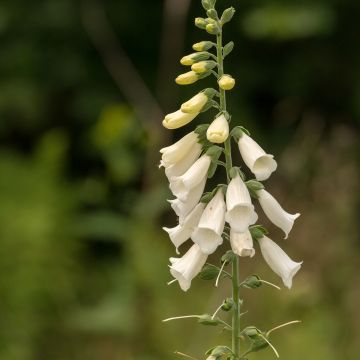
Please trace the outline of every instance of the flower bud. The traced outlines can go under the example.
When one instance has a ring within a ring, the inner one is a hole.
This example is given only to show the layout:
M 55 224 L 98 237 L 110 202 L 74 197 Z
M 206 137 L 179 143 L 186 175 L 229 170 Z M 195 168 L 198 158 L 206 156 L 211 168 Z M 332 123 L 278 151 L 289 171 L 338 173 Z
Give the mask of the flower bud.
M 165 128 L 170 129 L 176 129 L 183 126 L 187 124 L 195 118 L 198 114 L 198 113 L 191 114 L 185 113 L 184 113 L 180 110 L 176 110 L 178 111 L 166 115 L 162 123 Z
M 189 71 L 189 72 L 181 74 L 175 79 L 175 82 L 180 85 L 187 85 L 195 83 L 199 78 L 197 74 L 193 71 Z
M 204 18 L 198 17 L 196 18 L 195 19 L 195 26 L 201 29 L 205 29 L 207 24 L 206 20 Z
M 191 47 L 196 51 L 206 51 L 213 47 L 215 45 L 212 42 L 208 41 L 202 41 L 197 43 L 196 43 Z
M 207 131 L 207 138 L 210 142 L 215 143 L 222 143 L 228 138 L 229 132 L 229 126 L 228 122 L 225 117 L 224 114 L 222 114 L 214 120 L 210 125 Z
M 205 30 L 206 28 L 206 30 L 209 34 L 216 35 L 220 33 L 220 29 L 218 25 L 214 22 L 212 22 L 207 24 Z
M 230 21 L 232 18 L 235 12 L 235 9 L 233 7 L 229 7 L 231 8 L 226 9 L 223 13 L 221 17 L 221 23 L 224 24 Z
M 208 101 L 208 97 L 202 92 L 200 92 L 193 97 L 189 100 L 181 105 L 181 111 L 185 113 L 199 113 L 204 106 L 207 102 Z
M 190 66 L 199 61 L 207 60 L 210 56 L 210 54 L 206 52 L 197 52 L 199 53 L 194 53 L 184 56 L 180 61 L 181 64 Z
M 191 66 L 191 69 L 197 73 L 204 73 L 216 67 L 217 65 L 217 63 L 216 62 L 211 60 L 212 61 L 201 61 L 196 63 Z
M 219 79 L 218 83 L 221 89 L 226 90 L 230 90 L 234 87 L 235 83 L 235 79 L 233 78 L 229 75 L 224 75 Z

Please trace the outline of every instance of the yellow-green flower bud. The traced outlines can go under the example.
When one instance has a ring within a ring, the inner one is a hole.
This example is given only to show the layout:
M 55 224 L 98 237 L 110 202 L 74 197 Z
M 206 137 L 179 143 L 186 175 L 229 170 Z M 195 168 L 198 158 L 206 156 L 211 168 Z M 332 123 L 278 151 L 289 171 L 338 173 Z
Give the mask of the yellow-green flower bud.
M 192 121 L 198 114 L 199 113 L 188 114 L 190 113 L 184 113 L 180 110 L 176 110 L 178 111 L 166 115 L 162 123 L 165 128 L 170 129 L 176 129 L 185 125 Z
M 214 120 L 210 125 L 208 129 L 206 134 L 209 141 L 213 143 L 221 143 L 225 142 L 229 135 L 229 126 L 228 122 L 223 114 L 222 114 Z
M 204 18 L 198 17 L 196 18 L 195 19 L 195 26 L 201 29 L 205 29 L 207 24 L 206 20 Z
M 199 113 L 204 106 L 207 102 L 208 101 L 208 97 L 202 92 L 200 92 L 186 102 L 182 104 L 181 109 L 182 112 L 187 113 Z
M 206 52 L 197 52 L 199 53 L 194 53 L 184 56 L 180 61 L 181 64 L 184 65 L 190 66 L 199 61 L 207 60 L 210 56 L 210 54 Z
M 211 22 L 207 24 L 205 30 L 206 28 L 206 30 L 209 34 L 216 35 L 220 33 L 220 29 L 218 25 L 214 22 Z
M 213 47 L 214 44 L 210 41 L 202 41 L 198 43 L 195 43 L 192 48 L 196 51 L 206 51 Z
M 198 74 L 193 71 L 190 71 L 179 75 L 175 80 L 176 83 L 180 85 L 187 85 L 195 83 L 199 78 Z
M 233 78 L 229 75 L 223 75 L 218 81 L 218 83 L 221 89 L 226 90 L 230 90 L 234 87 L 235 83 L 235 79 Z
M 214 61 L 201 61 L 192 65 L 191 69 L 197 73 L 203 73 L 208 71 L 216 67 L 217 63 Z

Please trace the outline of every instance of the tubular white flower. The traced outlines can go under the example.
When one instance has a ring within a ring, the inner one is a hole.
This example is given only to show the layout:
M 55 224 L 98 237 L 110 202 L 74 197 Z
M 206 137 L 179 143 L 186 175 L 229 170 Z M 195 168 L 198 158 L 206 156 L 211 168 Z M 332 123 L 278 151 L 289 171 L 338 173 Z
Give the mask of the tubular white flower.
M 162 155 L 162 163 L 164 166 L 168 166 L 172 165 L 176 163 L 185 157 L 192 147 L 198 144 L 198 136 L 195 132 L 191 132 L 182 138 L 172 145 L 161 149 L 160 152 Z
M 265 236 L 258 240 L 262 254 L 265 260 L 269 266 L 276 274 L 282 278 L 284 285 L 290 289 L 292 286 L 292 279 L 299 270 L 300 270 L 302 262 L 295 262 L 274 242 L 270 239 Z
M 238 255 L 238 256 L 245 257 L 247 256 L 252 257 L 255 255 L 255 251 L 253 247 L 253 240 L 249 230 L 240 233 L 235 231 L 236 230 L 231 229 L 230 234 L 230 241 L 231 247 L 234 253 Z
M 173 228 L 169 228 L 163 227 L 163 228 L 169 235 L 170 239 L 176 248 L 176 252 L 178 253 L 178 247 L 188 240 L 198 223 L 205 207 L 205 204 L 199 203 L 185 218 L 182 224 L 180 224 Z
M 202 91 L 194 96 L 189 100 L 181 105 L 181 110 L 185 113 L 199 113 L 203 107 L 204 107 L 208 100 L 208 98 Z
M 300 216 L 300 213 L 292 214 L 286 212 L 281 206 L 278 202 L 270 193 L 263 189 L 257 191 L 258 199 L 261 206 L 266 215 L 272 223 L 280 228 L 284 231 L 285 235 L 285 239 L 287 239 L 288 235 L 292 228 L 295 220 Z
M 206 178 L 209 167 L 211 163 L 211 157 L 205 154 L 198 159 L 182 176 L 174 177 L 170 183 L 170 188 L 174 195 L 184 202 L 188 199 L 189 192 L 194 188 Z
M 201 145 L 197 143 L 188 151 L 187 155 L 180 160 L 176 163 L 175 163 L 170 166 L 165 166 L 165 173 L 170 182 L 173 178 L 176 177 L 183 175 L 194 163 L 199 157 L 201 153 L 202 149 Z
M 198 203 L 200 200 L 204 190 L 206 182 L 206 178 L 205 177 L 201 183 L 200 183 L 189 192 L 187 201 L 183 202 L 177 198 L 172 200 L 167 200 L 170 202 L 171 206 L 179 218 L 179 222 L 181 226 L 185 218 L 192 210 Z
M 270 177 L 271 173 L 275 171 L 277 167 L 277 162 L 273 159 L 273 155 L 267 154 L 265 152 L 253 139 L 243 132 L 243 133 L 238 142 L 239 149 L 242 157 L 245 163 L 256 177 L 257 180 L 262 181 L 267 179 Z
M 191 237 L 193 241 L 199 245 L 203 253 L 208 254 L 212 254 L 216 249 L 223 242 L 222 235 L 223 231 L 225 222 L 225 215 L 226 207 L 222 190 L 220 188 L 214 197 L 207 205 L 200 219 L 198 226 L 193 233 Z
M 257 221 L 258 217 L 254 209 L 249 192 L 247 187 L 244 183 L 239 175 L 236 175 L 230 182 L 227 189 L 226 196 L 226 207 L 227 205 L 226 221 L 230 224 L 231 228 L 238 232 L 245 232 L 249 226 L 253 224 Z
M 228 122 L 223 114 L 222 114 L 216 118 L 210 125 L 207 130 L 207 138 L 210 142 L 215 143 L 222 143 L 228 138 L 229 134 L 229 126 Z
M 166 115 L 162 123 L 165 128 L 170 129 L 176 129 L 181 127 L 187 124 L 193 120 L 198 114 L 199 113 L 185 113 L 180 110 L 176 110 L 178 111 Z
M 178 280 L 180 286 L 183 291 L 186 291 L 190 288 L 192 279 L 200 272 L 207 259 L 207 255 L 201 252 L 200 247 L 195 243 L 187 252 L 183 257 L 179 258 L 170 258 L 171 265 L 170 268 L 170 272 L 174 278 Z

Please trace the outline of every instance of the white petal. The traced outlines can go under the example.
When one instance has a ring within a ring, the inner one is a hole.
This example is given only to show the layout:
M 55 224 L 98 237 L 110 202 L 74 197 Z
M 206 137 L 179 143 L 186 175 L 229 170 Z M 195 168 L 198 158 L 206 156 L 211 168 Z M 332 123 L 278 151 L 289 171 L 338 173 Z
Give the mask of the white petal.
M 190 238 L 190 237 L 198 223 L 205 207 L 205 204 L 199 203 L 190 213 L 184 220 L 182 226 L 180 224 L 173 228 L 168 228 L 164 227 L 163 229 L 169 234 L 170 239 L 175 246 L 178 254 L 178 247 Z
M 285 235 L 285 239 L 286 239 L 293 226 L 294 222 L 300 215 L 299 213 L 295 214 L 290 214 L 285 211 L 280 205 L 277 201 L 270 193 L 263 189 L 256 192 L 259 197 L 258 199 L 261 206 L 267 216 L 272 223 L 280 228 L 284 231 Z
M 165 166 L 169 166 L 174 164 L 185 157 L 187 154 L 198 141 L 198 136 L 195 132 L 191 132 L 182 138 L 172 145 L 161 149 L 159 153 L 162 153 L 162 162 Z
M 251 171 L 256 177 L 260 181 L 265 180 L 277 169 L 277 164 L 272 155 L 266 154 L 264 150 L 250 137 L 247 134 L 243 133 L 238 142 L 240 152 L 243 159 L 245 163 Z
M 224 197 L 221 189 L 219 189 L 214 197 L 207 205 L 200 219 L 198 226 L 195 230 L 191 237 L 193 241 L 199 245 L 201 249 L 204 253 L 209 254 L 213 253 L 219 245 L 223 242 L 222 237 L 225 221 L 225 216 L 226 206 L 224 201 Z
M 282 278 L 284 285 L 290 289 L 292 285 L 292 279 L 295 274 L 300 270 L 302 262 L 295 262 L 274 242 L 270 239 L 265 236 L 258 240 L 263 257 L 270 267 L 276 274 Z
M 203 179 L 207 177 L 207 173 L 211 162 L 211 158 L 205 154 L 198 159 L 182 176 L 176 177 L 173 178 L 170 184 L 170 188 L 174 195 L 184 202 L 187 200 L 190 191 L 203 181 Z
M 249 230 L 245 230 L 247 231 L 241 233 L 237 232 L 232 229 L 231 228 L 230 235 L 230 241 L 233 252 L 239 256 L 245 257 L 248 256 L 252 257 L 255 255 L 255 251 L 253 247 L 253 240 Z
M 190 149 L 186 156 L 177 162 L 167 167 L 165 165 L 165 173 L 169 181 L 172 181 L 173 178 L 176 177 L 183 175 L 194 163 L 199 157 L 201 153 L 202 149 L 201 145 L 197 143 Z
M 166 115 L 162 123 L 165 128 L 170 129 L 176 129 L 185 125 L 192 121 L 198 114 L 199 113 L 192 113 L 194 114 L 188 113 L 184 113 L 180 110 L 176 110 L 178 111 Z
M 203 254 L 197 244 L 194 244 L 182 258 L 170 258 L 171 265 L 170 267 L 170 271 L 173 277 L 177 279 L 182 290 L 186 291 L 190 288 L 192 279 L 200 272 L 207 259 L 207 255 Z
M 246 186 L 238 174 L 234 179 L 231 180 L 228 186 L 226 194 L 226 205 L 227 207 L 226 220 L 234 230 L 238 232 L 242 232 L 246 231 L 249 226 L 253 224 L 257 221 L 258 217 L 251 202 L 250 194 Z

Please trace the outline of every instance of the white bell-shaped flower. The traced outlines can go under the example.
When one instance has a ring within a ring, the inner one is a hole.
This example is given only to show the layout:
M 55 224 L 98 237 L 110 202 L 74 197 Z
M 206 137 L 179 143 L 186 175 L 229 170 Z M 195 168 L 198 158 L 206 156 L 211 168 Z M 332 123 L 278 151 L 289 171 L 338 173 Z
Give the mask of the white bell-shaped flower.
M 195 132 L 191 132 L 186 135 L 172 145 L 161 149 L 160 152 L 162 154 L 161 165 L 166 167 L 175 164 L 185 157 L 188 153 L 198 142 L 198 136 Z
M 222 235 L 225 223 L 225 215 L 226 207 L 223 193 L 221 189 L 219 189 L 216 194 L 213 198 L 207 205 L 200 219 L 199 223 L 197 227 L 191 236 L 192 240 L 200 246 L 202 252 L 206 254 L 212 254 L 221 243 L 223 242 Z
M 174 278 L 178 280 L 180 286 L 183 291 L 186 291 L 190 288 L 192 279 L 198 275 L 205 263 L 207 259 L 207 255 L 201 252 L 200 247 L 195 243 L 187 252 L 183 257 L 179 258 L 170 258 L 171 265 L 170 268 L 170 272 Z
M 248 257 L 252 257 L 255 255 L 255 251 L 253 247 L 253 239 L 249 230 L 240 233 L 235 231 L 236 230 L 231 229 L 230 232 L 230 241 L 231 247 L 233 252 L 239 256 L 243 257 L 250 256 Z
M 186 202 L 188 198 L 189 192 L 204 180 L 207 176 L 208 171 L 211 163 L 211 157 L 205 154 L 198 159 L 182 176 L 174 177 L 170 183 L 170 188 L 174 195 L 179 198 L 182 202 Z
M 300 213 L 292 214 L 286 212 L 281 206 L 278 202 L 270 193 L 263 189 L 257 191 L 258 199 L 261 206 L 266 215 L 272 223 L 283 230 L 285 234 L 285 239 L 287 239 L 288 235 L 292 228 L 295 220 L 300 216 Z
M 169 166 L 165 166 L 165 173 L 169 181 L 171 182 L 174 177 L 177 177 L 183 175 L 194 163 L 199 157 L 202 151 L 202 148 L 200 144 L 197 143 L 193 145 L 193 147 L 187 152 L 186 156 L 181 159 L 177 162 Z
M 277 244 L 267 237 L 264 236 L 258 240 L 262 254 L 265 260 L 269 266 L 276 274 L 282 278 L 284 285 L 290 289 L 292 286 L 292 280 L 296 273 L 300 270 L 302 262 L 294 262 Z
M 203 181 L 190 191 L 188 195 L 188 199 L 184 202 L 183 202 L 177 198 L 176 199 L 168 200 L 176 214 L 179 218 L 179 224 L 181 225 L 183 222 L 185 218 L 194 208 L 199 202 L 203 194 L 206 182 L 206 178 L 204 178 Z
M 224 114 L 222 114 L 216 118 L 210 125 L 207 130 L 206 136 L 207 135 L 208 140 L 213 143 L 223 143 L 228 138 L 229 134 L 229 126 L 228 122 L 225 117 Z
M 186 125 L 187 124 L 193 120 L 198 114 L 199 113 L 186 113 L 182 112 L 180 109 L 172 113 L 166 115 L 162 123 L 165 128 L 170 129 L 176 129 Z
M 270 177 L 271 173 L 275 171 L 277 167 L 277 164 L 273 157 L 273 155 L 267 154 L 265 152 L 255 141 L 244 132 L 243 132 L 238 142 L 239 149 L 242 157 L 245 163 L 251 171 L 255 176 L 257 180 L 262 181 L 267 179 Z
M 199 203 L 185 218 L 182 224 L 178 224 L 175 228 L 170 228 L 162 227 L 169 235 L 170 239 L 176 248 L 176 252 L 178 253 L 178 247 L 188 240 L 198 223 L 205 207 L 205 204 Z
M 247 187 L 240 177 L 240 175 L 236 175 L 230 182 L 227 189 L 226 196 L 226 207 L 227 205 L 226 221 L 230 224 L 231 228 L 237 232 L 245 232 L 249 226 L 253 224 L 257 221 L 258 217 L 254 209 L 249 192 Z

